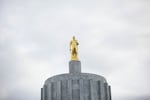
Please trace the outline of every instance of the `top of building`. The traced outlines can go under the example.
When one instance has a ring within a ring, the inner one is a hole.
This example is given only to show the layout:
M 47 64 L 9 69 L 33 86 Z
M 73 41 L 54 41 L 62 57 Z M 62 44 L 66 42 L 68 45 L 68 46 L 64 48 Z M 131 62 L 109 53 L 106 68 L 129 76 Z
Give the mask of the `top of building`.
M 69 73 L 67 73 L 56 75 L 47 79 L 44 84 L 43 88 L 41 88 L 41 100 L 111 100 L 111 90 L 109 85 L 104 77 L 99 75 L 88 73 L 82 73 L 81 70 L 81 63 L 78 58 L 78 46 L 79 44 L 77 40 L 76 40 L 74 36 L 70 43 L 71 59 L 69 62 Z

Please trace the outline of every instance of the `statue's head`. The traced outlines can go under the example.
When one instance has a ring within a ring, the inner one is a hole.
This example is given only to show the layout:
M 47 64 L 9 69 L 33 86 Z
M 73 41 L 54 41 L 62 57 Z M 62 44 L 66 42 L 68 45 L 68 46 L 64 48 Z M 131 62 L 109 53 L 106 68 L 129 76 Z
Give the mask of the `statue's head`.
M 75 36 L 73 36 L 73 40 L 75 40 Z

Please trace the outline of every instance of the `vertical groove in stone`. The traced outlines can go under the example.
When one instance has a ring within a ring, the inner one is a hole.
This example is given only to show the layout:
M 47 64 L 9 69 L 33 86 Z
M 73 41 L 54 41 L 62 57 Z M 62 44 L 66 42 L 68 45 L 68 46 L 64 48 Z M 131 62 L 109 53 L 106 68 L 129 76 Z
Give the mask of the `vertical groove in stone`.
M 61 100 L 61 81 L 58 81 L 57 84 L 57 89 L 56 87 L 57 91 L 56 89 L 57 96 L 57 99 L 55 100 Z
M 90 100 L 90 80 L 84 80 L 83 82 L 84 94 L 84 100 Z
M 56 100 L 57 96 L 56 91 L 56 82 L 55 82 L 53 83 L 52 84 L 52 100 Z
M 94 100 L 94 95 L 93 92 L 94 94 L 93 87 L 93 80 L 90 80 L 90 97 L 91 99 L 89 100 Z
M 110 100 L 109 88 L 108 83 L 107 86 L 107 99 Z
M 79 80 L 72 80 L 72 100 L 79 100 L 80 99 L 79 95 L 80 97 L 79 84 Z
M 105 94 L 105 90 L 104 83 L 102 81 L 100 85 L 102 86 L 100 86 L 101 88 L 101 99 L 99 100 L 106 100 Z
M 99 82 L 98 81 L 94 81 L 94 100 L 99 100 Z
M 84 100 L 84 91 L 83 84 L 83 80 L 81 79 L 79 80 L 80 92 L 80 100 Z
M 91 80 L 90 85 L 91 83 L 91 100 L 99 100 L 99 84 L 98 83 L 100 82 L 97 81 Z
M 109 100 L 111 100 L 111 86 L 109 86 Z
M 104 90 L 105 94 L 105 100 L 108 100 L 108 92 L 107 83 L 104 83 L 105 92 Z
M 98 100 L 101 100 L 101 81 L 98 81 Z
M 43 100 L 43 88 L 41 88 L 41 100 Z
M 68 89 L 67 87 L 68 91 L 68 100 L 72 100 L 72 80 L 68 80 Z
M 46 100 L 45 99 L 44 95 L 45 97 L 44 89 L 44 85 L 42 89 L 42 93 L 43 95 L 42 100 Z
M 47 97 L 47 92 L 48 94 L 47 90 L 47 87 L 48 86 L 44 85 L 44 100 L 48 100 Z
M 61 100 L 68 100 L 68 80 L 62 80 L 61 83 Z
M 47 94 L 47 100 L 51 100 L 51 93 L 52 95 L 51 86 L 52 86 L 50 82 L 47 86 L 47 92 L 46 90 Z

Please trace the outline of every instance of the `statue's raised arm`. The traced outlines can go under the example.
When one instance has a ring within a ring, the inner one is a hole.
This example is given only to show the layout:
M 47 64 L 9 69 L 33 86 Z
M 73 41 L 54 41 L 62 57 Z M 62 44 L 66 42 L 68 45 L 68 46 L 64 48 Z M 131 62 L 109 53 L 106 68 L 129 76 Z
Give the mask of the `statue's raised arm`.
M 70 48 L 71 56 L 71 60 L 78 60 L 78 47 L 79 43 L 78 42 L 75 38 L 75 37 L 74 35 L 70 43 Z

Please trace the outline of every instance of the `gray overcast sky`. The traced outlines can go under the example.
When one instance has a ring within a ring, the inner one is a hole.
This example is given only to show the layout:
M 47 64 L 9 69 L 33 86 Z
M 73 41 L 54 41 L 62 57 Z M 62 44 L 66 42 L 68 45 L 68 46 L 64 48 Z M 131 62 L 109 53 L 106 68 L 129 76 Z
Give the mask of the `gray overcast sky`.
M 80 43 L 79 48 L 79 57 L 82 63 L 82 71 L 85 72 L 98 74 L 104 76 L 112 87 L 112 96 L 113 100 L 150 100 L 150 80 L 149 76 L 150 68 L 150 0 L 0 0 L 0 100 L 40 100 L 40 89 L 43 85 L 45 80 L 51 76 L 68 72 L 68 63 L 70 59 L 69 48 L 69 43 L 73 35 L 75 35 Z

